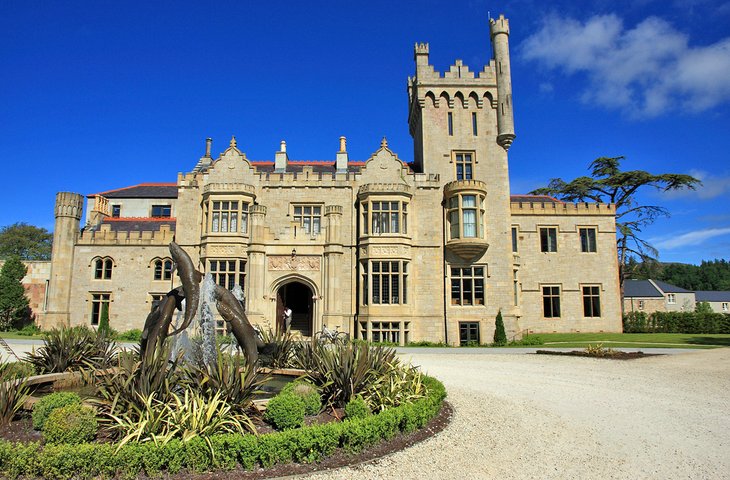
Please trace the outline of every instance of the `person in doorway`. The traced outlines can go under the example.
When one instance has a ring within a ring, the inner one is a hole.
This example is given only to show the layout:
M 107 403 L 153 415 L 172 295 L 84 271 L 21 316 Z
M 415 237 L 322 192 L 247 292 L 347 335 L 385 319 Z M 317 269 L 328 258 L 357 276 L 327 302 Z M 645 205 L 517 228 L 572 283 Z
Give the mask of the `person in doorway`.
M 292 320 L 292 315 L 293 313 L 291 309 L 287 306 L 284 310 L 283 315 L 285 326 L 286 332 L 289 333 Z

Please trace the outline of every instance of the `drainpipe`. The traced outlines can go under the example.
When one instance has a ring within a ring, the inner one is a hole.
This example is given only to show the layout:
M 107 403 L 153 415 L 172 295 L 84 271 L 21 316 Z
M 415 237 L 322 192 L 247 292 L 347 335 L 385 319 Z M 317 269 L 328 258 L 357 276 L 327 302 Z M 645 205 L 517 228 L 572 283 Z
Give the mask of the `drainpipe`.
M 446 213 L 445 206 L 445 202 L 442 202 L 442 263 L 443 285 L 443 293 L 442 297 L 443 301 L 444 331 L 444 341 L 448 346 L 448 327 L 447 304 L 447 273 L 446 252 L 445 248 L 446 240 L 446 224 L 445 217 Z

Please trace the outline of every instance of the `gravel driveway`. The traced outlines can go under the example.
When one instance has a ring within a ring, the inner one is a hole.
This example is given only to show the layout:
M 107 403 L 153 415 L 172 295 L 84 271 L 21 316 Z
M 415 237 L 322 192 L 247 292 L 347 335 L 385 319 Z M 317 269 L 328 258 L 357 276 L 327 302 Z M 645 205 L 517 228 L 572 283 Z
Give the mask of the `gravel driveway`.
M 416 352 L 401 355 L 445 383 L 455 410 L 454 422 L 437 437 L 373 463 L 316 474 L 306 478 L 325 479 L 471 479 L 475 478 L 594 479 L 658 479 L 681 478 L 714 479 L 730 478 L 730 349 L 715 349 L 626 361 L 532 355 L 450 355 Z

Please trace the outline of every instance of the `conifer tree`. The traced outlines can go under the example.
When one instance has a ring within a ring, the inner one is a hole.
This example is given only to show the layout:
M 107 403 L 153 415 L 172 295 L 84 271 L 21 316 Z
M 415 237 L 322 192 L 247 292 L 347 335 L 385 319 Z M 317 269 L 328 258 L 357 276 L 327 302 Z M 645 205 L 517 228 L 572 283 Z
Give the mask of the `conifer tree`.
M 507 340 L 504 323 L 502 318 L 501 309 L 500 309 L 497 314 L 495 323 L 494 342 L 495 345 L 502 346 L 507 344 Z
M 26 267 L 16 255 L 7 260 L 0 271 L 0 330 L 4 331 L 8 330 L 14 326 L 19 326 L 30 318 L 30 314 L 29 301 L 25 294 L 25 290 L 21 282 L 27 271 Z

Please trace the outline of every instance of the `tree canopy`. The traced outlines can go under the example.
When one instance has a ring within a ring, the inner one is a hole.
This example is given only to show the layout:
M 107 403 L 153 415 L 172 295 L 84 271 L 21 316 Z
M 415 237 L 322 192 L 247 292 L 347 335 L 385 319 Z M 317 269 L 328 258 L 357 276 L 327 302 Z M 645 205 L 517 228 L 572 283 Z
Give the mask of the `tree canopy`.
M 695 291 L 699 290 L 716 291 L 730 291 L 730 261 L 723 259 L 717 259 L 710 261 L 702 261 L 700 265 L 683 264 L 679 263 L 643 262 L 632 260 L 627 264 L 627 270 L 634 279 L 650 279 L 660 280 L 679 287 Z
M 16 256 L 23 260 L 50 260 L 53 235 L 48 230 L 21 222 L 20 222 L 0 228 L 0 259 L 7 259 L 11 257 Z
M 24 288 L 21 282 L 22 278 L 26 275 L 27 268 L 17 256 L 9 258 L 0 270 L 0 330 L 7 330 L 14 326 L 18 326 L 30 319 L 31 312 L 29 306 L 29 301 L 25 294 Z
M 637 191 L 649 187 L 663 191 L 686 189 L 694 189 L 702 183 L 691 175 L 666 173 L 662 174 L 654 174 L 641 170 L 622 171 L 619 166 L 624 157 L 618 157 L 600 157 L 590 164 L 590 176 L 583 176 L 567 182 L 559 178 L 552 179 L 547 187 L 534 190 L 531 194 L 550 195 L 569 202 L 583 202 L 588 201 L 614 204 L 616 209 L 617 245 L 622 282 L 626 266 L 630 258 L 635 257 L 642 260 L 655 259 L 658 254 L 657 250 L 640 237 L 643 228 L 653 223 L 657 218 L 669 216 L 669 212 L 663 207 L 654 205 L 640 205 L 636 198 Z

